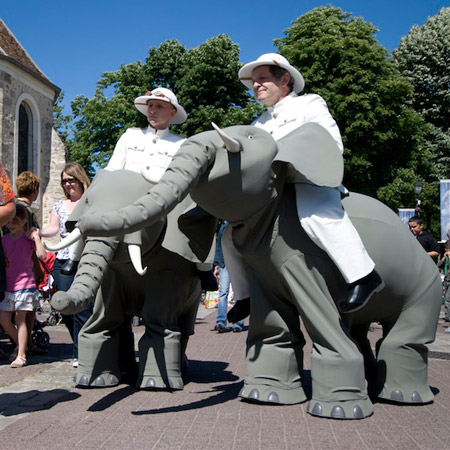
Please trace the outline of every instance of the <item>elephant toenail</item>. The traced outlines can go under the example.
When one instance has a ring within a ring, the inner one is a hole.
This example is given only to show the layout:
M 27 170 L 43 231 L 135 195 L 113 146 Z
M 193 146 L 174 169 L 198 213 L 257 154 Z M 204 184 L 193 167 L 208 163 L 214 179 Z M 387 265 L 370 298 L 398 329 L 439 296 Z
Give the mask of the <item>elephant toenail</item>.
M 353 409 L 353 414 L 354 418 L 359 419 L 365 418 L 362 410 L 360 406 L 359 405 L 355 405 Z
M 267 400 L 267 402 L 271 403 L 275 403 L 279 404 L 280 402 L 278 394 L 275 392 L 271 392 L 268 397 Z
M 399 402 L 403 402 L 404 401 L 403 394 L 400 390 L 393 390 L 391 394 L 391 400 Z
M 334 406 L 331 412 L 331 418 L 341 419 L 345 419 L 346 417 L 344 410 L 341 406 Z
M 248 398 L 254 400 L 259 400 L 259 391 L 255 388 L 256 389 L 252 389 L 247 397 Z
M 109 374 L 108 379 L 108 385 L 110 386 L 117 385 L 119 382 L 118 378 L 114 375 L 113 374 Z
M 420 395 L 417 391 L 414 391 L 411 395 L 411 402 L 414 403 L 423 403 L 423 401 Z
M 156 386 L 155 380 L 152 378 L 148 378 L 147 382 L 146 383 L 145 388 L 155 388 Z
M 78 385 L 84 386 L 88 386 L 89 385 L 89 381 L 87 376 L 85 375 L 83 375 L 83 377 L 82 375 L 78 381 Z
M 322 407 L 320 403 L 316 403 L 312 409 L 311 412 L 312 415 L 321 416 L 322 416 L 323 412 Z
M 104 378 L 102 376 L 98 376 L 94 381 L 94 386 L 99 386 L 99 387 L 107 385 L 106 384 Z
M 183 389 L 183 383 L 180 381 L 182 380 L 176 380 L 168 379 L 168 386 L 172 389 Z

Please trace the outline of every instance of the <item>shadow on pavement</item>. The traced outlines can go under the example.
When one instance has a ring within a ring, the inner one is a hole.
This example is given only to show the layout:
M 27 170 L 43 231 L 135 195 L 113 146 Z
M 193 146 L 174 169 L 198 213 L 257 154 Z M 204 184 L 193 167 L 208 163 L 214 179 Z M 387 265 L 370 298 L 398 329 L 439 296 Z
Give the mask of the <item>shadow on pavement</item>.
M 227 402 L 236 398 L 243 385 L 243 381 L 238 381 L 240 382 L 217 386 L 207 392 L 216 393 L 216 394 L 188 404 L 164 408 L 159 408 L 151 410 L 137 411 L 132 412 L 133 415 L 148 415 L 170 413 L 182 411 L 185 411 L 208 407 Z M 199 392 L 199 395 L 204 394 L 204 392 Z
M 0 413 L 4 416 L 10 416 L 37 411 L 50 409 L 51 408 L 58 403 L 74 400 L 81 396 L 80 394 L 71 392 L 65 389 L 56 389 L 48 391 L 42 391 L 35 390 L 19 393 L 8 393 L 0 395 Z
M 137 392 L 137 389 L 131 386 L 126 386 L 109 394 L 88 408 L 88 411 L 92 412 L 96 412 L 103 411 L 114 405 L 116 403 Z

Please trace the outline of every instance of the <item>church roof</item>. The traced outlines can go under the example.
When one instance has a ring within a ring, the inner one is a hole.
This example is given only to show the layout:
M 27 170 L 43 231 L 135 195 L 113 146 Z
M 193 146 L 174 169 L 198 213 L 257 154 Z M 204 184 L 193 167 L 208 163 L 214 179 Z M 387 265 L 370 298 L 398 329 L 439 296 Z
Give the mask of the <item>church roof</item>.
M 0 58 L 9 61 L 32 75 L 50 87 L 55 91 L 55 102 L 60 92 L 60 88 L 53 84 L 37 65 L 23 47 L 0 17 Z
M 39 68 L 19 42 L 12 32 L 9 29 L 4 22 L 0 18 L 0 55 L 8 56 L 16 61 L 28 69 L 45 78 L 49 81 L 45 75 Z

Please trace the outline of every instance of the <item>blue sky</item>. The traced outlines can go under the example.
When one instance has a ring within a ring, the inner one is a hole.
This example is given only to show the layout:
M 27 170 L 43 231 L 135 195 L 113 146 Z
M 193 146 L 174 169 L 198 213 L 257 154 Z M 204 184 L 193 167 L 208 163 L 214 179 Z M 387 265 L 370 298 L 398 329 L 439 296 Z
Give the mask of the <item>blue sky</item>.
M 377 40 L 389 51 L 395 49 L 414 24 L 422 25 L 428 17 L 436 15 L 442 7 L 450 7 L 450 1 L 424 0 L 340 0 L 329 1 L 299 0 L 272 1 L 262 0 L 255 2 L 230 0 L 226 1 L 202 0 L 159 2 L 136 0 L 121 1 L 113 0 L 78 0 L 74 2 L 59 0 L 14 0 L 9 2 L 3 1 L 0 10 L 0 16 L 44 73 L 65 92 L 65 104 L 69 105 L 74 96 L 81 94 L 91 97 L 103 72 L 119 70 L 120 65 L 145 59 L 151 46 L 157 47 L 165 40 L 174 38 L 188 48 L 196 47 L 210 37 L 223 33 L 228 34 L 235 43 L 239 44 L 241 61 L 246 62 L 257 58 L 260 54 L 276 50 L 272 39 L 283 37 L 283 32 L 299 16 L 316 7 L 331 4 L 373 23 L 378 29 Z

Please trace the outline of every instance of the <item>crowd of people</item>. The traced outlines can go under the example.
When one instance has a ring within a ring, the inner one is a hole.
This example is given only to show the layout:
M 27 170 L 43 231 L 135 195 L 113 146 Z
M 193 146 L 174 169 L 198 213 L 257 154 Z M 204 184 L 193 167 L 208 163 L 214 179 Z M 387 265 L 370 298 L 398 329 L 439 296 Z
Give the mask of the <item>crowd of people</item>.
M 63 198 L 55 203 L 51 211 L 48 226 L 42 228 L 30 206 L 39 196 L 40 179 L 32 172 L 25 172 L 16 177 L 17 199 L 5 170 L 0 166 L 1 188 L 0 227 L 7 226 L 0 251 L 0 324 L 17 345 L 12 355 L 0 355 L 11 359 L 11 367 L 16 368 L 25 366 L 27 352 L 38 351 L 30 340 L 35 311 L 39 306 L 39 263 L 48 257 L 40 238 L 64 237 L 68 234 L 65 223 L 91 182 L 80 163 L 67 163 L 61 172 L 61 185 Z M 348 284 L 346 295 L 338 301 L 338 306 L 343 313 L 354 311 L 364 306 L 374 294 L 383 289 L 384 284 L 362 242 L 341 204 L 341 196 L 347 193 L 343 186 L 336 188 L 304 183 L 295 183 L 298 219 L 309 237 L 328 254 Z M 340 131 L 323 98 L 315 94 L 299 94 L 305 86 L 302 74 L 280 54 L 268 53 L 242 67 L 238 75 L 240 80 L 267 109 L 252 125 L 266 130 L 277 141 L 306 123 L 314 122 L 328 130 L 342 154 L 343 146 Z M 149 120 L 146 128 L 129 128 L 118 141 L 106 170 L 126 169 L 139 172 L 146 170 L 146 177 L 156 184 L 185 140 L 181 137 L 169 131 L 169 124 L 180 124 L 186 121 L 187 114 L 172 91 L 161 86 L 135 99 L 134 106 Z M 218 232 L 214 265 L 199 263 L 197 267 L 203 291 L 219 290 L 219 301 L 215 330 L 220 333 L 227 330 L 227 301 L 231 282 L 235 295 L 235 305 L 228 315 L 232 330 L 239 333 L 243 328 L 245 319 L 250 313 L 250 295 L 248 270 L 233 245 L 230 226 L 225 221 Z M 57 252 L 53 270 L 57 290 L 66 290 L 71 286 L 83 246 L 75 245 Z M 438 244 L 431 234 L 426 231 L 421 217 L 412 217 L 408 227 L 432 259 L 437 259 L 440 254 Z M 76 368 L 78 355 L 78 333 L 92 314 L 92 304 L 74 316 L 62 316 L 73 340 L 73 363 Z M 450 251 L 448 240 L 447 249 L 439 263 L 447 270 Z M 446 320 L 450 320 L 450 296 L 447 292 Z M 218 286 L 214 275 L 219 279 Z

